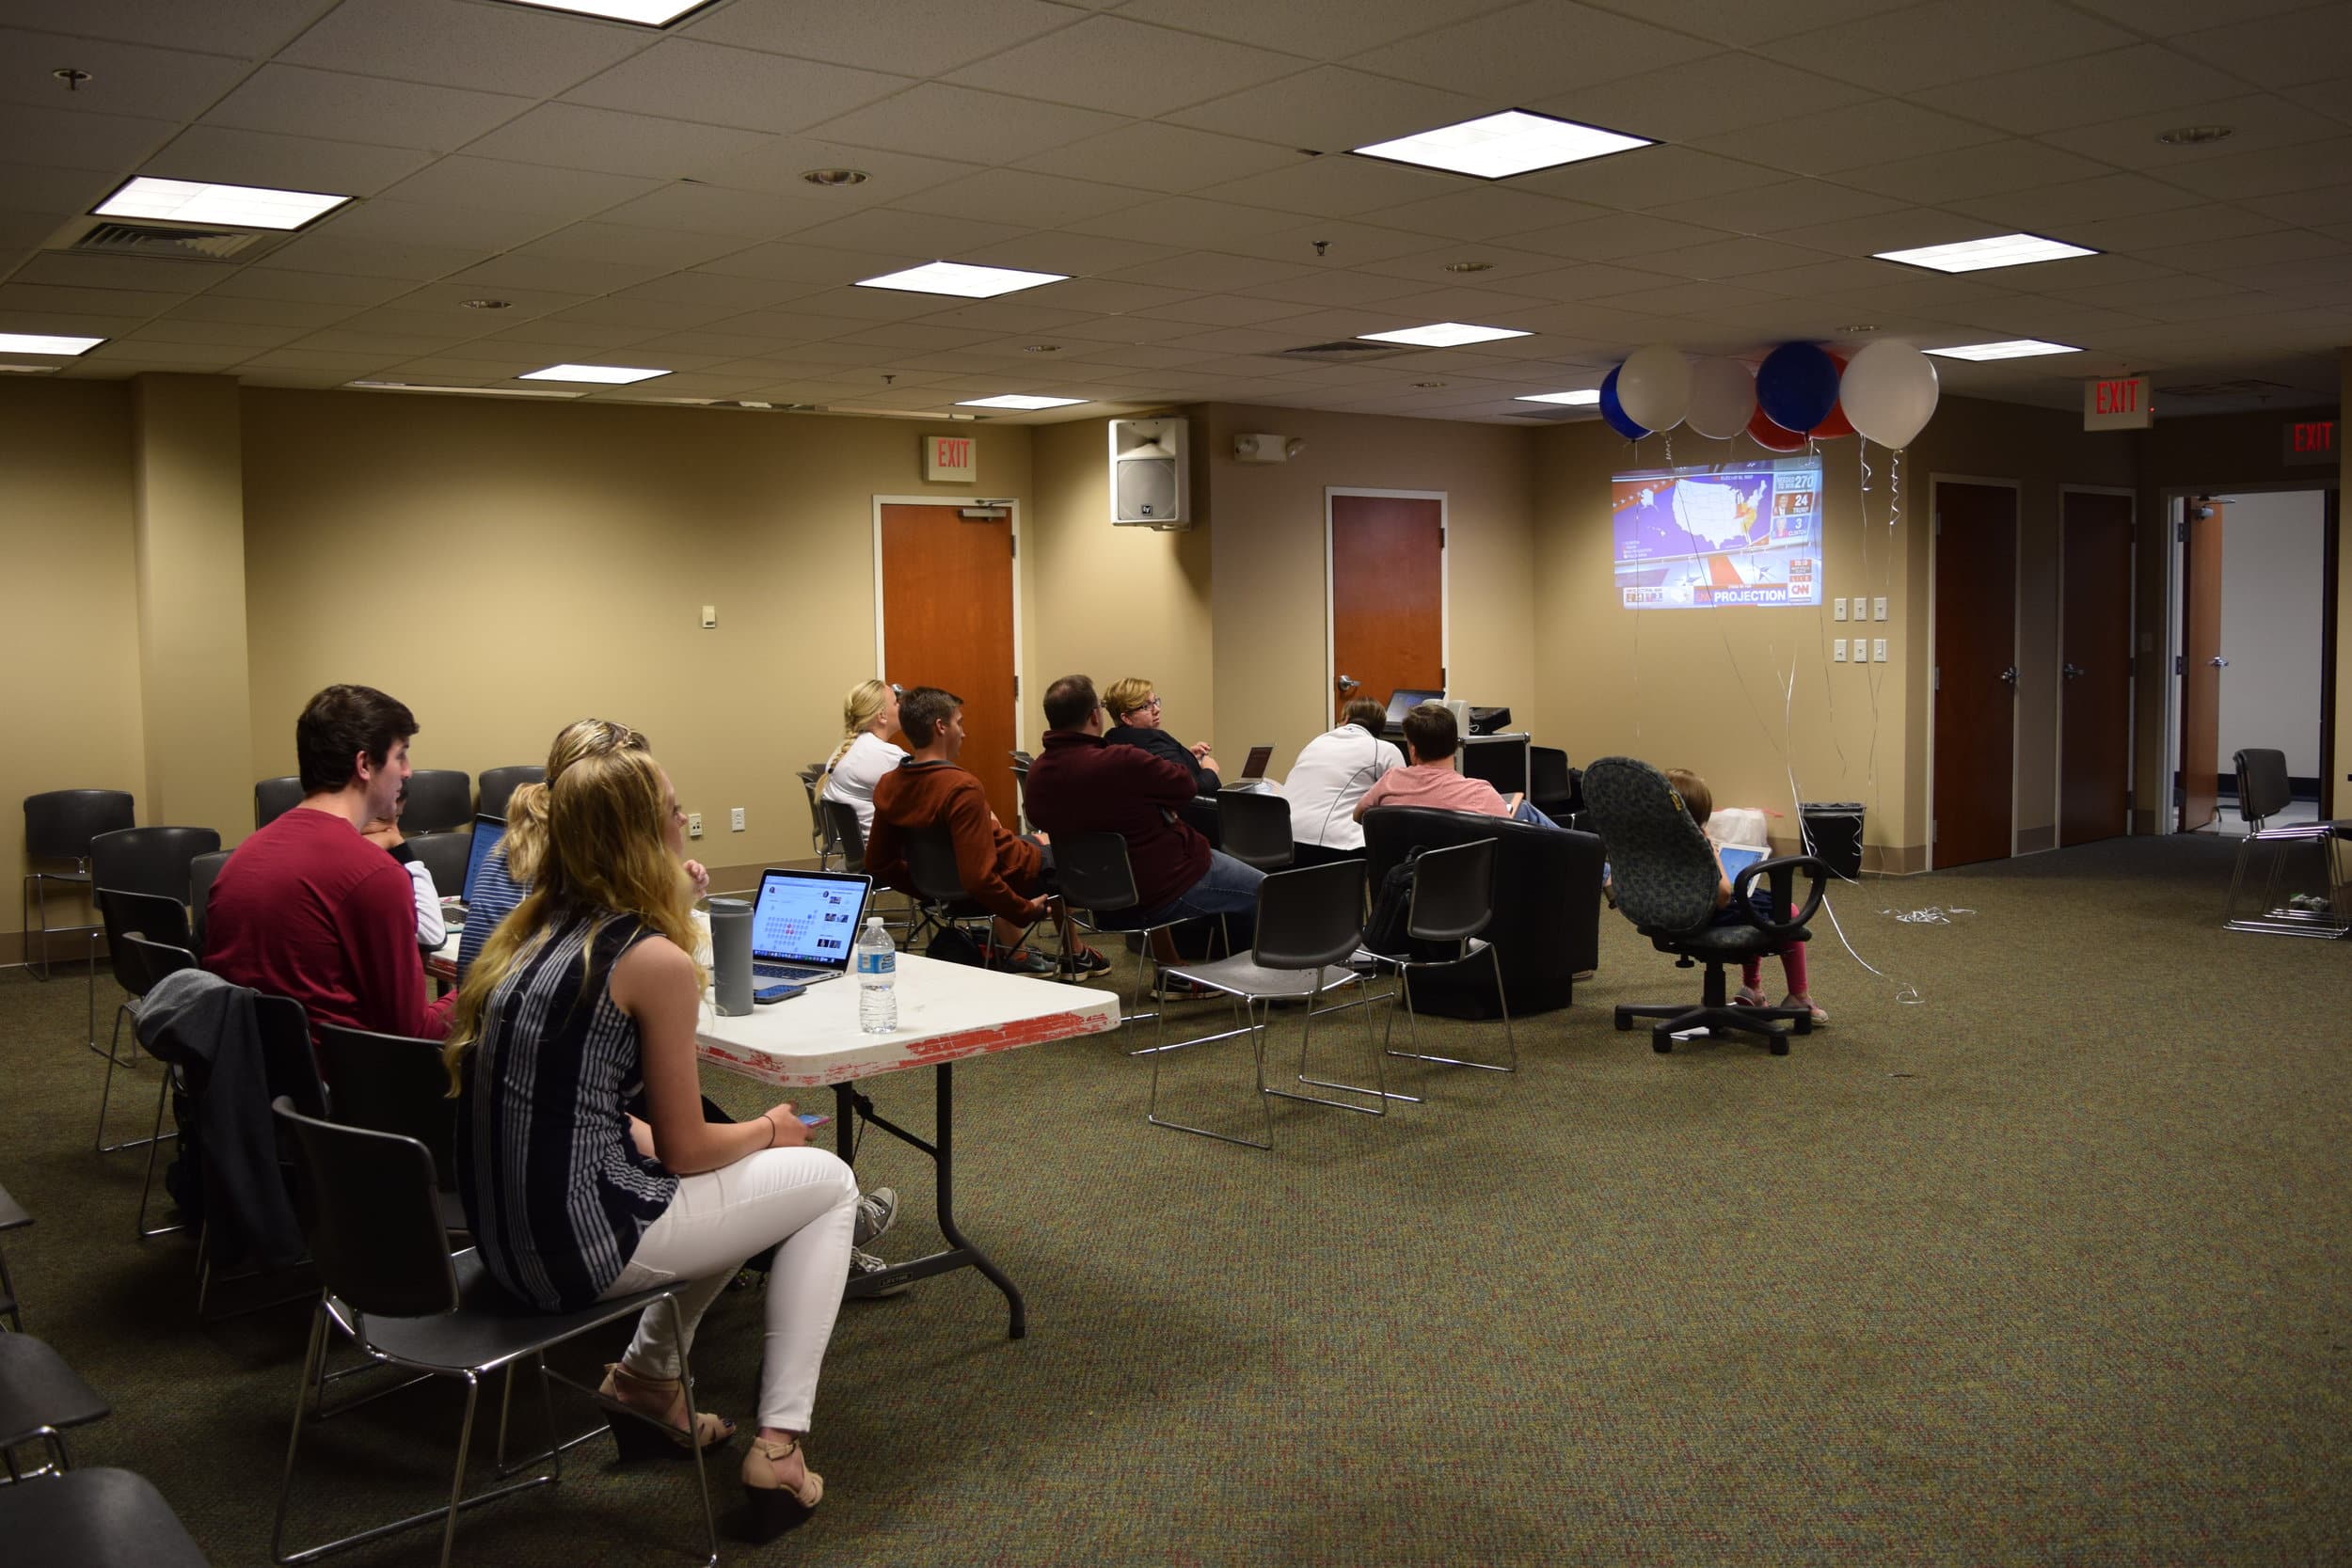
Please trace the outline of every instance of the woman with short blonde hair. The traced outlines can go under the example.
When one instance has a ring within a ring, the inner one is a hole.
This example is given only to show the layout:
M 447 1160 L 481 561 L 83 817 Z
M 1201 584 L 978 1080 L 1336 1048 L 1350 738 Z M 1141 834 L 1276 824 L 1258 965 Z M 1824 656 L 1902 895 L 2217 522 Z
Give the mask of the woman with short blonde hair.
M 1103 705 L 1112 726 L 1104 736 L 1110 743 L 1136 746 L 1184 768 L 1193 780 L 1196 796 L 1214 796 L 1223 786 L 1218 767 L 1206 742 L 1186 746 L 1161 727 L 1163 704 L 1151 680 L 1130 676 L 1111 682 L 1102 692 Z

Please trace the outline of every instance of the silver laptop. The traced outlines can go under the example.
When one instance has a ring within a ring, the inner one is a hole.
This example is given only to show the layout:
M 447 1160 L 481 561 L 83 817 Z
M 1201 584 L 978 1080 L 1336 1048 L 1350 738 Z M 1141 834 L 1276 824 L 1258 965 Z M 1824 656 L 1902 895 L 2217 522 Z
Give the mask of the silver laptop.
M 754 910 L 752 941 L 755 976 L 759 983 L 807 985 L 835 978 L 847 972 L 871 888 L 870 877 L 859 874 L 769 869 L 764 874 Z

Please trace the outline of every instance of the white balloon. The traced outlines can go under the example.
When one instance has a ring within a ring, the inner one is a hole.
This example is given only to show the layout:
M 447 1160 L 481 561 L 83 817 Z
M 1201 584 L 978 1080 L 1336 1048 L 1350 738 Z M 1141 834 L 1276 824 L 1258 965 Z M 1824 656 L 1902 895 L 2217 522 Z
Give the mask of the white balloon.
M 1668 431 L 1683 421 L 1692 397 L 1692 380 L 1690 363 L 1681 352 L 1668 345 L 1653 344 L 1638 350 L 1620 366 L 1617 387 L 1618 403 L 1629 419 L 1652 431 Z
M 1716 439 L 1731 438 L 1745 431 L 1756 409 L 1754 372 L 1746 364 L 1735 359 L 1709 356 L 1697 359 L 1692 372 L 1692 385 L 1685 422 L 1694 433 Z
M 1907 343 L 1885 339 L 1864 347 L 1847 365 L 1840 383 L 1840 403 L 1846 417 L 1862 436 L 1892 449 L 1901 449 L 1914 440 L 1934 413 L 1941 392 L 1933 361 Z

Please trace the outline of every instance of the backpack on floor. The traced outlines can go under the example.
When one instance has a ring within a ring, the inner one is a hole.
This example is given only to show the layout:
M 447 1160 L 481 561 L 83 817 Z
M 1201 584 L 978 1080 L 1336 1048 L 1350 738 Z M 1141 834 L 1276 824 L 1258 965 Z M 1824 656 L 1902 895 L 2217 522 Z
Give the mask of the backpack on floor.
M 1418 858 L 1423 853 L 1423 847 L 1411 847 L 1404 860 L 1390 868 L 1383 877 L 1365 930 L 1363 945 L 1371 951 L 1392 957 L 1406 957 L 1413 944 L 1408 937 L 1408 923 Z

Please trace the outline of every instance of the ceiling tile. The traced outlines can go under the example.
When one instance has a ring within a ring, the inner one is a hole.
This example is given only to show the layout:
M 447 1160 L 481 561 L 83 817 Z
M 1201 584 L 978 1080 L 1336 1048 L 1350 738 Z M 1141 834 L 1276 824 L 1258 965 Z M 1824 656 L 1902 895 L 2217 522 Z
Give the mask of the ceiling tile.
M 343 240 L 327 231 L 300 236 L 271 253 L 247 273 L 264 264 L 272 269 L 423 282 L 448 275 L 485 259 L 477 249 L 370 240 Z
M 1645 288 L 1664 286 L 1681 280 L 1670 274 L 1660 274 L 1632 267 L 1605 264 L 1590 264 L 1518 277 L 1510 280 L 1513 291 L 1558 302 L 1578 302 Z
M 1320 151 L 1339 150 L 1395 137 L 1493 112 L 1493 105 L 1477 98 L 1327 65 L 1169 115 L 1178 124 Z
M 183 120 L 201 113 L 248 69 L 243 62 L 215 55 L 151 48 L 130 43 L 0 29 L 0 58 L 21 64 L 0 72 L 0 101 L 80 113 Z M 91 78 L 69 93 L 49 72 L 66 66 L 87 71 Z
M 2055 225 L 2068 225 L 2177 209 L 2200 202 L 2196 194 L 2137 173 L 2114 173 L 2085 180 L 1951 202 L 1958 211 L 2010 228 L 2042 233 Z
M 1368 214 L 1376 210 L 1439 197 L 1461 190 L 1459 177 L 1338 153 L 1199 191 L 1202 198 L 1271 208 L 1294 214 L 1339 217 Z
M 1994 125 L 2019 135 L 2033 135 L 2233 94 L 2236 85 L 2223 72 L 2157 45 L 2142 43 L 2089 56 L 2044 64 L 1912 93 L 1913 100 L 1930 107 Z
M 1330 60 L 1483 12 L 1518 4 L 1518 0 L 1290 0 L 1279 6 L 1257 0 L 1129 0 L 1120 14 L 1319 60 Z
M 180 127 L 167 120 L 80 113 L 15 103 L 0 103 L 0 147 L 10 161 L 119 175 L 167 143 Z
M 142 326 L 135 336 L 134 341 L 204 344 L 244 348 L 249 352 L 281 346 L 305 335 L 308 329 L 297 326 L 272 325 L 198 320 L 160 318 Z
M 532 107 L 529 98 L 404 82 L 273 63 L 261 67 L 204 115 L 200 123 L 300 137 L 318 137 L 446 152 L 458 148 Z
M 707 176 L 726 158 L 757 148 L 765 138 L 759 133 L 565 103 L 544 103 L 469 146 L 471 155 L 593 171 L 662 179 Z
M 885 98 L 913 85 L 911 79 L 672 37 L 564 93 L 565 102 L 640 114 L 686 118 L 696 121 L 775 133 L 794 132 Z
M 1295 214 L 1186 197 L 1170 197 L 1070 225 L 1075 232 L 1153 242 L 1177 237 L 1195 245 L 1254 236 L 1295 226 Z
M 2244 25 L 2244 19 L 2233 12 L 2221 25 L 2175 37 L 2172 46 L 2240 77 L 2270 87 L 2320 81 L 2344 74 L 2347 61 L 2352 59 L 2352 10 L 2340 4 L 2327 4 L 2267 20 L 2258 26 Z
M 491 208 L 538 215 L 552 223 L 580 220 L 633 198 L 662 188 L 658 181 L 642 177 L 568 169 L 468 155 L 442 158 L 382 193 L 402 201 L 454 206 Z
M 355 204 L 333 214 L 320 230 L 344 241 L 367 238 L 488 251 L 501 250 L 546 233 L 555 222 L 545 214 L 481 206 L 457 206 L 379 198 Z
M 2219 204 L 2208 204 L 2162 212 L 2138 214 L 2072 225 L 2076 243 L 2103 249 L 2143 253 L 2153 247 L 2201 240 L 2222 239 L 2275 231 L 2286 226 L 2278 220 L 2241 207 Z
M 1023 160 L 1023 166 L 1052 174 L 1171 193 L 1190 191 L 1297 164 L 1304 155 L 1290 149 L 1158 122 L 1137 121 Z
M 119 288 L 95 289 L 13 281 L 0 286 L 0 309 L 23 311 L 42 311 L 79 315 L 103 315 L 147 318 L 183 302 L 184 293 Z
M 277 50 L 334 4 L 332 0 L 11 0 L 8 16 L 14 25 L 44 31 L 252 58 Z
M 1722 53 L 1677 63 L 1670 68 L 1581 87 L 1575 93 L 1534 99 L 1528 107 L 1632 135 L 1678 143 L 1765 124 L 1786 118 L 1794 104 L 1815 112 L 1862 102 L 1873 96 L 1868 89 L 1746 54 Z
M 1039 229 L 1052 229 L 1074 221 L 1139 204 L 1152 197 L 1150 191 L 1127 185 L 1070 179 L 1018 169 L 994 168 L 904 197 L 893 205 L 911 212 Z
M 849 214 L 803 230 L 799 243 L 844 250 L 913 254 L 931 259 L 964 259 L 965 253 L 976 247 L 1013 238 L 1023 230 L 1015 225 L 882 208 Z
M 1438 262 L 1424 258 L 1422 265 L 1411 273 L 1391 276 L 1375 271 L 1334 270 L 1253 286 L 1240 292 L 1253 297 L 1285 301 L 1306 306 L 1327 308 L 1358 308 L 1386 302 L 1450 279 Z M 1406 263 L 1401 259 L 1377 265 L 1402 266 Z M 1557 261 L 1555 258 L 1541 258 L 1546 262 Z
M 1851 23 L 1905 8 L 1915 0 L 1776 0 L 1762 6 L 1752 0 L 1591 0 L 1595 6 L 1730 45 L 1748 46 L 1832 24 Z
M 960 259 L 978 263 L 1061 273 L 1073 277 L 1090 277 L 1180 255 L 1185 246 L 1175 243 L 1150 243 L 1062 231 L 1034 233 L 970 251 Z
M 1861 103 L 1800 115 L 1753 131 L 1700 139 L 1699 146 L 1793 172 L 1820 175 L 1900 157 L 1923 155 L 1997 139 L 1996 132 L 1892 99 L 1881 98 Z
M 541 356 L 543 362 L 579 362 L 591 352 L 609 351 L 644 339 L 648 330 L 641 326 L 618 327 L 566 319 L 550 319 L 521 323 L 476 341 L 481 346 L 495 342 L 550 346 L 550 351 Z
M 955 71 L 948 79 L 958 85 L 1024 94 L 1123 115 L 1150 117 L 1295 74 L 1310 63 L 1296 56 L 1099 14 Z
M 1519 177 L 1511 182 L 1517 187 L 1608 208 L 1645 210 L 1751 189 L 1759 184 L 1776 182 L 1783 177 L 1778 171 L 1688 147 L 1665 146 L 1643 149 Z
M 225 371 L 254 351 L 249 346 L 195 343 L 154 340 L 136 333 L 124 335 L 88 352 L 85 362 L 114 360 L 137 360 L 192 372 Z
M 170 319 L 291 327 L 312 330 L 333 324 L 353 313 L 355 307 L 345 304 L 240 297 L 215 292 L 188 299 L 167 313 Z
M 1695 201 L 1670 204 L 1652 210 L 1651 216 L 1712 226 L 1741 234 L 1773 234 L 1816 224 L 1866 216 L 1904 205 L 1896 199 L 1818 180 L 1796 180 L 1760 185 Z
M 1988 227 L 1980 220 L 1930 208 L 1911 207 L 1874 214 L 1864 217 L 1806 226 L 1781 233 L 1784 241 L 1839 255 L 1866 257 L 1892 249 L 1913 248 L 1985 237 Z
M 1045 334 L 1062 326 L 1094 319 L 1096 312 L 1057 306 L 1054 291 L 1064 286 L 1055 285 L 1027 294 L 962 302 L 918 318 L 923 324 L 972 328 L 995 335 L 1010 332 Z
M 1417 252 L 1427 246 L 1427 236 L 1343 220 L 1318 219 L 1308 224 L 1260 234 L 1200 238 L 1207 247 L 1237 255 L 1313 267 L 1337 267 L 1364 265 Z M 1318 242 L 1326 247 L 1318 254 Z
M 470 3 L 467 0 L 343 0 L 278 55 L 284 62 L 490 92 L 550 96 L 647 46 L 648 38 L 641 32 L 521 8 Z
M 1197 250 L 1165 260 L 1127 267 L 1111 275 L 1114 278 L 1204 292 L 1225 292 L 1284 279 L 1310 276 L 1311 269 L 1289 263 Z
M 2301 190 L 2286 194 L 2260 197 L 2243 200 L 2238 204 L 2265 216 L 2289 225 L 2311 228 L 2352 222 L 2352 184 L 2341 184 L 2322 189 Z
M 483 333 L 510 327 L 518 323 L 585 302 L 582 295 L 570 293 L 503 288 L 495 296 L 508 301 L 507 309 L 492 312 L 465 311 L 460 320 L 479 322 Z M 427 283 L 397 297 L 394 308 L 412 312 L 455 312 L 464 310 L 465 301 L 484 296 L 478 286 L 461 282 Z
M 120 182 L 116 174 L 90 170 L 74 170 L 44 166 L 0 163 L 0 211 L 47 219 L 40 227 L 44 233 L 68 215 L 84 214 L 99 202 Z
M 1212 294 L 1147 309 L 1137 313 L 1162 319 L 1208 325 L 1249 326 L 1304 315 L 1309 308 L 1295 304 L 1232 294 Z
M 195 126 L 185 129 L 141 168 L 140 172 L 166 177 L 362 197 L 375 195 L 422 166 L 430 155 L 420 150 L 258 133 L 215 126 Z
M 1835 260 L 1816 260 L 1788 268 L 1748 275 L 1740 279 L 1744 286 L 1770 293 L 1797 297 L 1832 293 L 1881 285 L 1888 276 L 1885 263 L 1852 256 Z
M 1612 214 L 1607 216 L 1512 236 L 1512 246 L 1582 261 L 1603 261 L 1652 252 L 1682 248 L 1725 237 L 1721 230 L 1644 214 Z
M 696 265 L 748 247 L 749 243 L 739 236 L 705 234 L 687 230 L 639 227 L 597 221 L 573 225 L 549 233 L 516 249 L 515 255 L 574 260 L 669 272 Z
M 1115 128 L 1120 121 L 1112 115 L 932 82 L 815 128 L 824 139 L 898 151 L 997 164 L 1013 162 Z
M 1785 38 L 1758 46 L 1758 54 L 1889 93 L 1913 92 L 1924 87 L 2044 64 L 2132 44 L 2135 37 L 2120 27 L 2036 0 L 1931 0 L 1926 4 Z
M 714 164 L 699 177 L 712 186 L 774 195 L 818 203 L 838 214 L 881 205 L 953 180 L 968 178 L 982 166 L 971 162 L 923 157 L 869 148 L 858 148 L 804 137 L 780 136 Z M 817 186 L 803 178 L 807 171 L 846 166 L 868 174 L 869 180 L 855 185 Z
M 640 329 L 638 341 L 656 332 L 674 332 L 702 327 L 731 313 L 731 307 L 716 304 L 699 305 L 618 297 L 595 299 L 543 319 L 550 326 L 572 324 Z
M 1566 89 L 1673 65 L 1715 52 L 1710 44 L 1626 17 L 1559 0 L 1530 0 L 1521 5 L 1348 57 L 1352 68 L 1454 90 L 1506 106 L 1538 98 L 1552 99 Z
M 916 77 L 939 76 L 1025 40 L 1079 22 L 1081 13 L 1039 0 L 895 0 L 888 6 L 840 5 L 834 0 L 771 0 L 763 5 L 722 7 L 707 17 L 690 21 L 683 31 L 696 39 Z
M 1429 235 L 1434 238 L 1466 242 L 1492 238 L 1603 215 L 1601 209 L 1502 184 L 1456 182 L 1447 194 L 1393 207 L 1376 215 L 1380 225 Z
M 96 289 L 125 289 L 184 296 L 198 293 L 222 278 L 225 268 L 219 264 L 187 261 L 49 252 L 39 252 L 10 276 L 10 281 Z
M 2285 230 L 2217 239 L 2197 239 L 2182 245 L 2152 246 L 2139 253 L 2148 261 L 2186 272 L 2217 273 L 2222 269 L 2344 254 L 2347 248 L 2344 242 L 2307 230 Z
M 2197 163 L 2342 135 L 2343 124 L 2328 117 L 2270 94 L 2181 103 L 2168 109 L 2046 133 L 2042 139 L 2095 159 L 2166 179 Z M 2156 142 L 2157 135 L 2174 126 L 2217 124 L 2234 127 L 2233 135 L 2219 143 L 2174 148 Z
M 1743 236 L 1715 241 L 1678 249 L 1644 254 L 1640 260 L 1645 269 L 1677 274 L 1699 280 L 1718 280 L 1814 263 L 1822 260 L 1821 253 L 1808 248 L 1756 237 Z
M 775 239 L 841 215 L 841 209 L 818 198 L 813 186 L 810 199 L 801 200 L 712 185 L 680 182 L 657 187 L 644 194 L 598 213 L 605 221 L 654 228 L 675 227 L 707 233 L 739 235 L 747 241 Z
M 1893 198 L 1924 203 L 1948 203 L 2010 191 L 2095 177 L 2106 166 L 2080 155 L 2021 138 L 2010 139 L 1842 171 L 1839 182 Z
M 809 292 L 804 284 L 728 275 L 691 268 L 617 290 L 612 298 L 637 298 L 677 303 L 707 304 L 748 312 L 764 309 Z M 810 317 L 798 336 L 823 336 L 821 319 Z
M 797 242 L 777 242 L 746 248 L 711 263 L 706 270 L 723 275 L 807 284 L 810 290 L 847 284 L 913 263 L 914 258 L 905 255 L 882 255 L 826 248 Z
M 2347 155 L 2352 155 L 2352 135 L 2236 156 L 2211 158 L 2166 174 L 2171 182 L 2220 200 L 2276 196 L 2336 184 L 2345 177 Z
M 516 250 L 449 275 L 453 282 L 542 290 L 596 296 L 651 278 L 672 269 L 659 265 L 632 264 Z
M 413 289 L 415 281 L 386 277 L 307 271 L 275 265 L 286 253 L 282 249 L 262 261 L 240 269 L 207 292 L 206 299 L 240 297 L 276 303 L 343 306 L 344 312 L 379 304 Z

